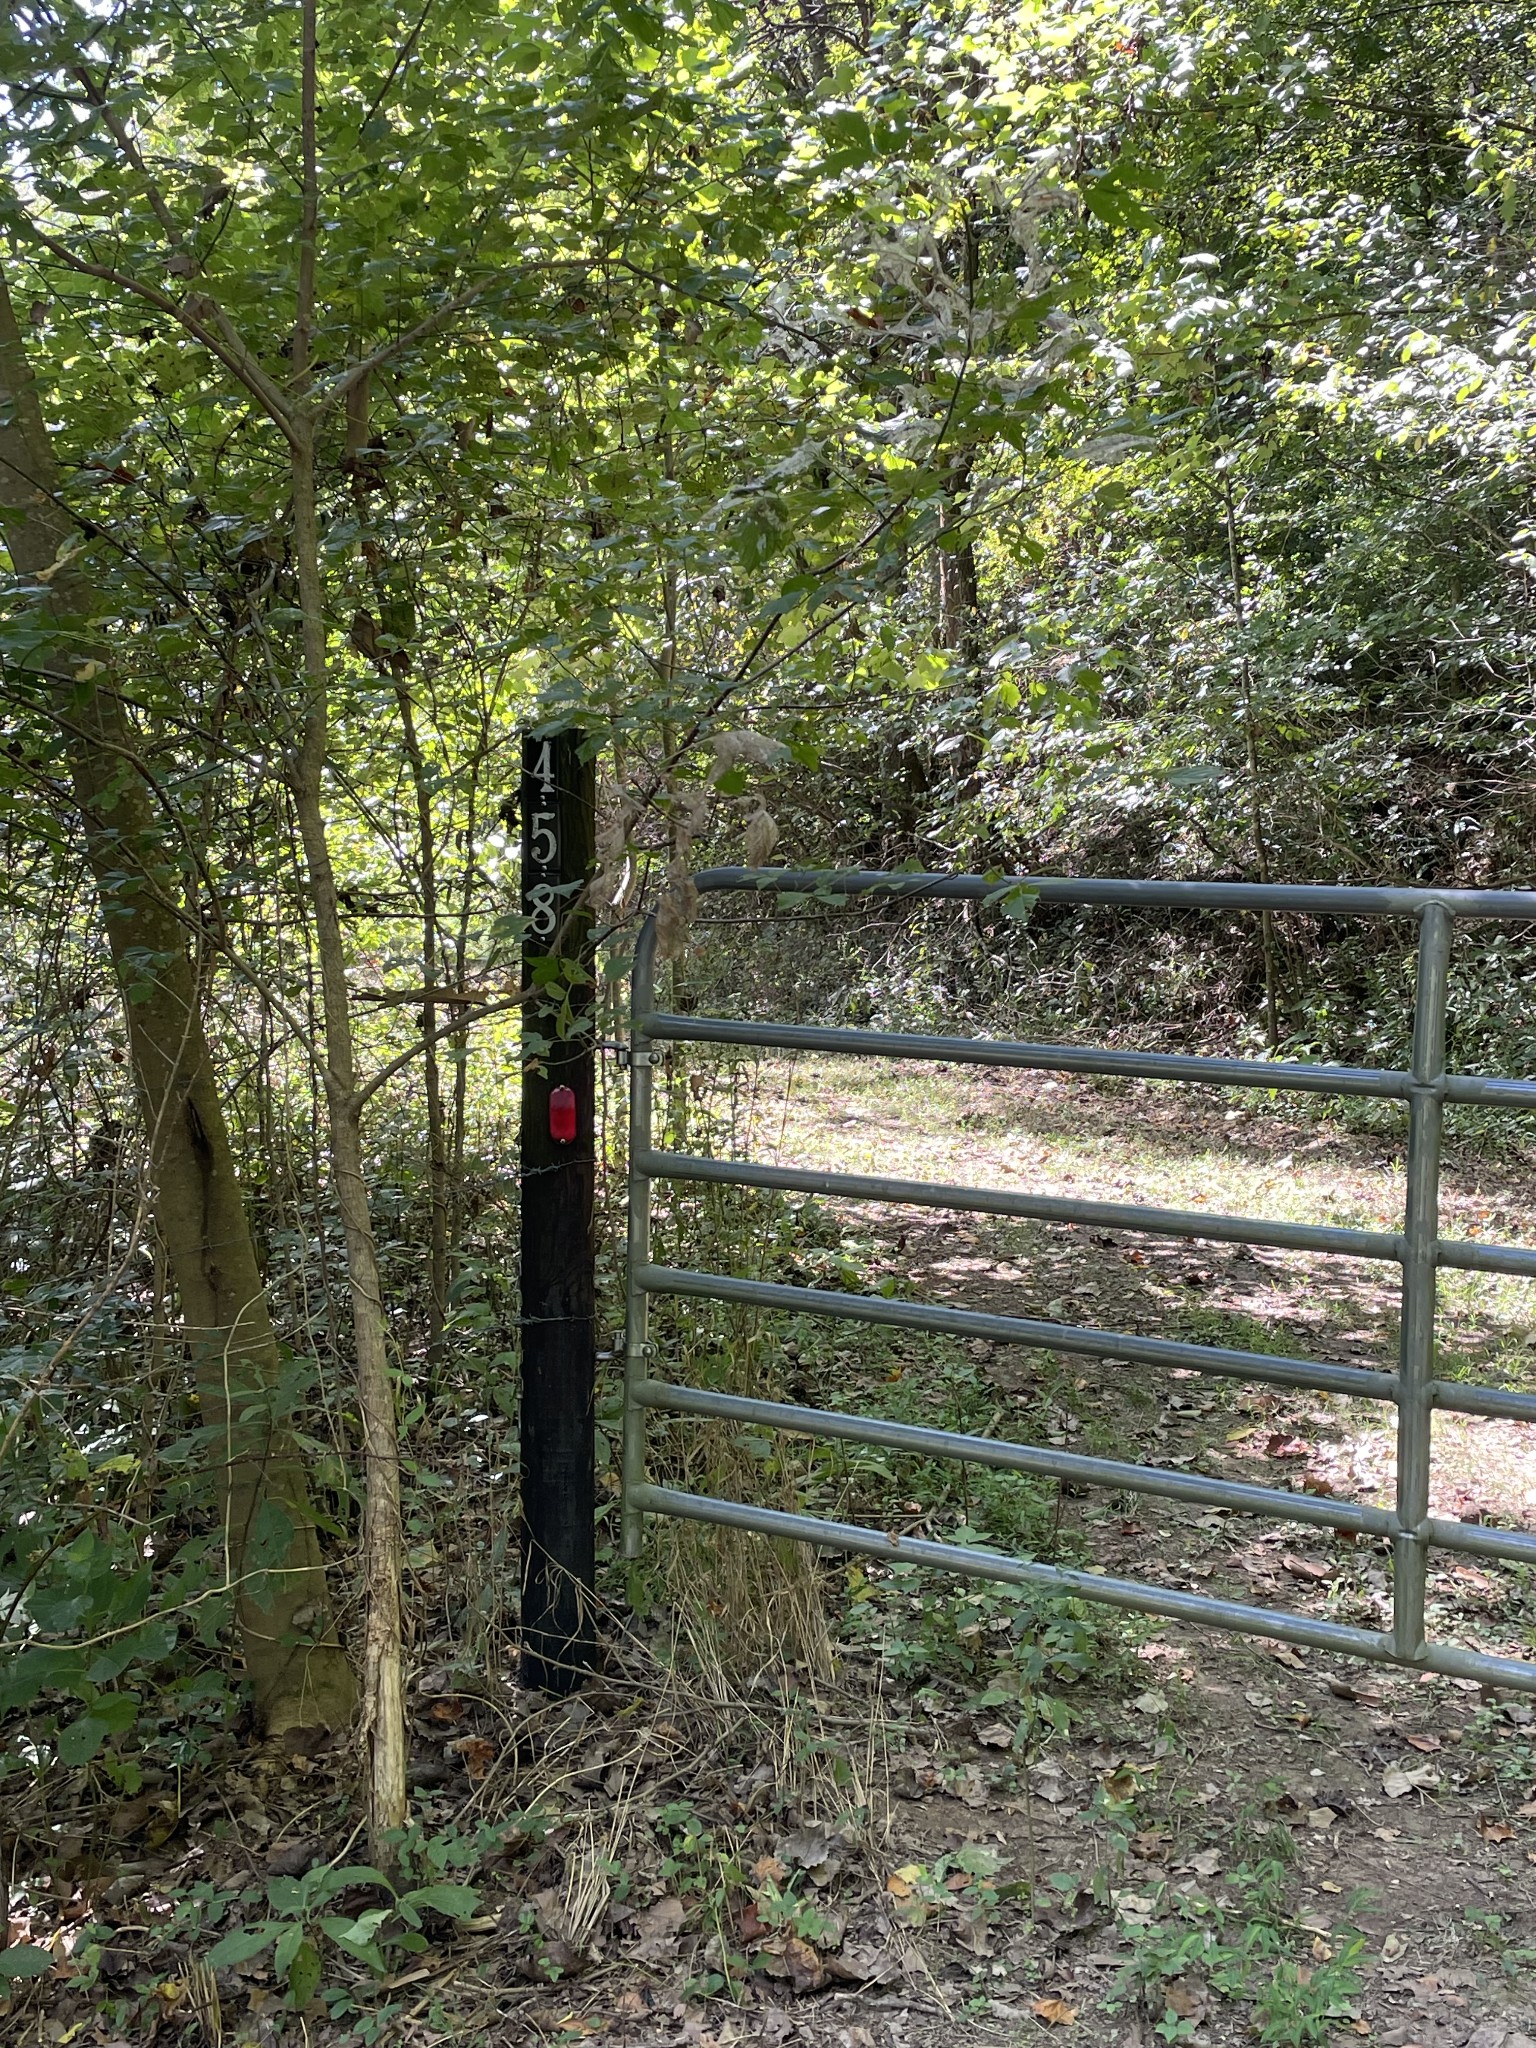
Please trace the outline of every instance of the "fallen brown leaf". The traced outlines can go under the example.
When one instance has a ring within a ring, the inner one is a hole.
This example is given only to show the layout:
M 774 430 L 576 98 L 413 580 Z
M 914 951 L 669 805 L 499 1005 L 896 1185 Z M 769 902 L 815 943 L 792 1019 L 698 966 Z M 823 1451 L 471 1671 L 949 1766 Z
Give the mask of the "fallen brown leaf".
M 1398 1766 L 1389 1767 L 1382 1777 L 1382 1789 L 1388 1798 L 1395 1799 L 1403 1797 L 1416 1790 L 1431 1791 L 1438 1787 L 1440 1780 L 1439 1774 L 1433 1765 L 1426 1764 L 1407 1771 Z
M 800 1829 L 780 1840 L 774 1848 L 775 1857 L 791 1867 L 804 1870 L 813 1884 L 821 1886 L 831 1882 L 842 1869 L 847 1845 L 844 1837 L 835 1831 L 813 1824 Z
M 1166 1986 L 1164 1997 L 1167 2009 L 1179 2019 L 1197 2023 L 1204 2017 L 1208 2004 L 1208 1996 L 1205 1984 L 1197 1978 L 1184 1977 L 1174 1980 Z
M 1422 1753 L 1433 1753 L 1441 1749 L 1442 1745 L 1440 1738 L 1431 1734 L 1410 1734 L 1403 1734 L 1402 1740 L 1410 1747 Z
M 668 1895 L 657 1900 L 638 1914 L 631 1924 L 632 1930 L 639 1938 L 633 1953 L 638 1961 L 662 1961 L 674 1953 L 685 1921 L 685 1908 L 680 1898 Z
M 1139 1787 L 1139 1777 L 1133 1766 L 1122 1760 L 1101 1781 L 1104 1790 L 1112 1800 L 1122 1803 L 1132 1799 Z
M 468 1736 L 447 1744 L 450 1750 L 459 1757 L 472 1781 L 483 1782 L 497 1756 L 496 1746 L 484 1737 Z
M 1346 1680 L 1330 1674 L 1325 1676 L 1325 1685 L 1336 1698 L 1360 1705 L 1379 1706 L 1384 1705 L 1384 1695 L 1357 1686 Z
M 1334 1576 L 1335 1566 L 1324 1561 L 1307 1559 L 1288 1554 L 1282 1557 L 1282 1569 L 1294 1577 L 1312 1583 L 1326 1582 Z
M 785 1942 L 783 1960 L 792 1990 L 798 1995 L 804 1995 L 822 1989 L 828 1982 L 828 1972 L 816 1949 L 799 1937 L 791 1936 Z
M 830 1977 L 839 1982 L 881 1986 L 895 1981 L 901 1974 L 901 1957 L 888 1947 L 854 1943 L 845 1947 L 840 1954 L 823 1958 Z
M 1031 2009 L 1037 2017 L 1052 2025 L 1070 2025 L 1076 2021 L 1077 2010 L 1060 1998 L 1052 1996 L 1039 1999 L 1034 2002 Z
M 1042 1762 L 1031 1767 L 1028 1773 L 1028 1784 L 1033 1793 L 1050 1804 L 1062 1804 L 1068 1797 L 1068 1787 L 1056 1766 L 1049 1762 Z
M 982 1916 L 963 1917 L 953 1928 L 953 1937 L 958 1945 L 978 1957 L 989 1957 L 993 1952 L 995 1947 L 993 1932 Z
M 317 1838 L 295 1838 L 278 1841 L 268 1848 L 263 1859 L 266 1872 L 272 1876 L 297 1877 L 308 1871 L 317 1859 L 321 1846 Z
M 1270 1435 L 1265 1446 L 1265 1455 L 1277 1460 L 1304 1459 L 1311 1455 L 1312 1446 L 1300 1437 L 1288 1437 L 1284 1432 L 1276 1431 Z

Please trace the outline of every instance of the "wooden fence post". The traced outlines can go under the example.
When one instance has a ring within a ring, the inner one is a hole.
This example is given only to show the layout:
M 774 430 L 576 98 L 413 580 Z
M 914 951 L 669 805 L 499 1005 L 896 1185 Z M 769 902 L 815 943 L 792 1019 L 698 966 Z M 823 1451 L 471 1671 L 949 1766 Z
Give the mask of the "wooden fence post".
M 572 1691 L 593 1662 L 595 1330 L 593 1214 L 595 1074 L 592 919 L 582 900 L 595 857 L 595 769 L 578 730 L 567 729 L 524 736 L 521 797 L 524 985 L 540 990 L 524 1009 L 521 1114 L 521 1256 L 522 1370 L 521 1427 L 522 1674 L 523 1682 L 557 1694 Z

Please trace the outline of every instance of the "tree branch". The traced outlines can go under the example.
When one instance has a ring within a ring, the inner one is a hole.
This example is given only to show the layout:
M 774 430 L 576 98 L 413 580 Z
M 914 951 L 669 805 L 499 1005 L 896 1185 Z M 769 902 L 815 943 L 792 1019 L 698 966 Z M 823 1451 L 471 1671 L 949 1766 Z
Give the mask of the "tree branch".
M 75 254 L 67 245 L 30 220 L 27 228 L 33 238 L 74 271 L 109 282 L 145 301 L 183 327 L 251 393 L 291 444 L 296 445 L 296 432 L 291 412 L 278 387 L 264 373 L 231 327 L 234 346 L 203 324 L 204 311 L 217 315 L 221 325 L 229 324 L 208 294 L 191 294 L 180 304 L 167 293 L 111 265 L 97 264 Z
M 317 419 L 356 386 L 371 376 L 401 351 L 438 330 L 474 303 L 490 288 L 491 280 L 487 279 L 465 291 L 352 367 L 324 388 L 312 405 L 313 415 Z

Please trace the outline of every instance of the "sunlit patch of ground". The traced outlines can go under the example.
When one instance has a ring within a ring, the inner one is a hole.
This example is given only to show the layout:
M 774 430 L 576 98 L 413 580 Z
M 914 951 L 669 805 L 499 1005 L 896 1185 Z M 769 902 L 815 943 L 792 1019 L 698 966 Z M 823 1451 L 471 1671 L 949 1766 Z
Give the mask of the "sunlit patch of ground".
M 1084 2048 L 1183 2038 L 1223 2048 L 1254 2036 L 1250 2007 L 1209 2005 L 1199 1954 L 1232 1873 L 1271 1851 L 1281 1857 L 1287 1924 L 1310 1949 L 1295 1982 L 1348 1953 L 1360 1978 L 1333 2021 L 1267 2039 L 1380 2041 L 1384 2048 L 1529 2048 L 1536 2042 L 1536 1704 L 1458 1680 L 1137 1616 L 1107 1627 L 1121 1665 L 1103 1696 L 1067 1695 L 1070 1727 L 1026 1773 L 1027 1796 L 988 1773 L 999 1692 L 963 1702 L 927 1686 L 904 1753 L 900 1840 L 915 1865 L 980 1825 L 1030 1878 L 1062 1889 L 1021 1940 L 935 1977 L 979 2019 L 890 2023 L 867 2006 L 860 2022 L 877 2048 L 1023 2040 L 1062 2002 Z M 819 1058 L 737 1066 L 728 1115 L 700 1112 L 683 1148 L 862 1174 L 1395 1232 L 1404 1196 L 1402 1130 L 1384 1114 L 1362 1129 L 1221 1092 Z M 1400 1278 L 1394 1264 L 1138 1233 L 1120 1224 L 1067 1227 L 965 1212 L 821 1199 L 778 1236 L 733 1224 L 771 1211 L 662 1200 L 668 1259 L 981 1310 L 1391 1371 L 1397 1362 Z M 752 1322 L 752 1357 L 793 1399 L 1266 1486 L 1391 1506 L 1397 1477 L 1393 1407 L 1041 1349 L 764 1314 Z M 934 1462 L 917 1471 L 781 1438 L 810 1511 L 888 1530 L 999 1546 L 1173 1588 L 1384 1632 L 1391 1622 L 1392 1564 L 1386 1541 L 1107 1488 L 1000 1481 Z M 1536 1428 L 1438 1414 L 1431 1507 L 1445 1517 L 1536 1528 Z M 1440 1288 L 1440 1374 L 1464 1382 L 1536 1387 L 1536 1291 L 1518 1279 L 1447 1273 Z M 1531 1573 L 1465 1554 L 1433 1552 L 1427 1598 L 1430 1637 L 1503 1656 L 1536 1657 Z M 1536 1244 L 1536 1175 L 1452 1141 L 1444 1175 L 1444 1235 Z M 941 1573 L 882 1609 L 881 1656 L 962 1599 L 959 1583 Z M 1116 1972 L 1132 1948 L 1168 1959 L 1134 2011 Z M 1117 1848 L 1105 1831 L 1106 1799 L 1136 1780 L 1136 1830 Z M 688 1310 L 657 1318 L 672 1369 L 687 1373 Z M 1082 1872 L 1103 1875 L 1118 1932 L 1090 1923 Z M 931 1785 L 943 1742 L 970 1728 L 963 1775 Z
M 1384 1231 L 1400 1228 L 1405 1184 L 1400 1134 L 1361 1135 L 1298 1115 L 1294 1105 L 1256 1106 L 1222 1091 L 985 1072 L 978 1069 L 814 1058 L 764 1067 L 743 1137 L 751 1157 L 841 1171 Z M 1391 1369 L 1400 1315 L 1395 1265 L 1116 1231 L 1072 1230 L 963 1213 L 840 1203 L 871 1234 L 870 1271 L 897 1277 L 901 1292 L 1012 1313 Z M 1448 1517 L 1536 1527 L 1536 1426 L 1437 1414 L 1431 1510 Z M 1438 1290 L 1441 1371 L 1464 1380 L 1519 1387 L 1536 1379 L 1536 1283 L 1506 1276 L 1444 1272 Z M 1307 1469 L 1343 1496 L 1389 1506 L 1397 1476 L 1393 1413 L 1387 1405 L 1306 1397 L 1322 1424 Z M 1451 1142 L 1441 1185 L 1444 1235 L 1536 1244 L 1536 1182 Z M 1439 1559 L 1442 1573 L 1502 1569 Z
M 1402 1143 L 1298 1121 L 1289 1109 L 1232 1108 L 1222 1092 L 1120 1083 L 1114 1095 L 1078 1079 L 816 1059 L 772 1068 L 772 1085 L 762 1085 L 745 1142 L 757 1159 L 922 1180 L 1386 1231 L 1402 1227 Z M 1291 1349 L 1302 1332 L 1316 1358 L 1391 1367 L 1397 1344 L 1397 1267 L 1377 1262 L 1128 1234 L 1087 1254 L 1078 1232 L 968 1214 L 847 1205 L 880 1233 L 944 1233 L 944 1251 L 925 1262 L 939 1286 L 1018 1287 L 1018 1311 L 1106 1323 L 1095 1302 L 1128 1308 L 1130 1329 L 1154 1329 L 1161 1304 L 1187 1334 L 1192 1304 L 1208 1318 L 1248 1321 L 1255 1348 Z M 1519 1386 L 1536 1377 L 1536 1284 L 1501 1274 L 1445 1273 L 1440 1280 L 1441 1368 L 1451 1376 Z M 1518 1519 L 1536 1511 L 1536 1431 L 1442 1414 L 1435 1467 L 1440 1512 L 1481 1506 Z M 1536 1187 L 1450 1146 L 1442 1190 L 1443 1235 L 1536 1244 Z M 1393 1480 L 1391 1435 L 1364 1422 L 1336 1458 L 1372 1496 Z

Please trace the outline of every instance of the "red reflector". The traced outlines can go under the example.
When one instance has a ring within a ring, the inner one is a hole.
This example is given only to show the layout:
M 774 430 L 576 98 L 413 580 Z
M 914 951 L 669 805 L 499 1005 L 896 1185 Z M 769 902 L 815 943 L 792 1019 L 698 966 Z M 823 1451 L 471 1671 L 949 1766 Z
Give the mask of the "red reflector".
M 558 1142 L 573 1142 L 577 1135 L 577 1109 L 575 1093 L 568 1087 L 560 1085 L 551 1091 L 549 1098 L 549 1133 L 552 1140 Z

